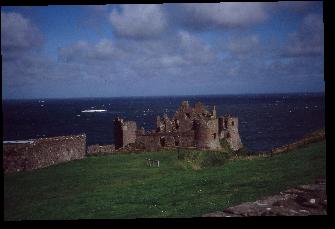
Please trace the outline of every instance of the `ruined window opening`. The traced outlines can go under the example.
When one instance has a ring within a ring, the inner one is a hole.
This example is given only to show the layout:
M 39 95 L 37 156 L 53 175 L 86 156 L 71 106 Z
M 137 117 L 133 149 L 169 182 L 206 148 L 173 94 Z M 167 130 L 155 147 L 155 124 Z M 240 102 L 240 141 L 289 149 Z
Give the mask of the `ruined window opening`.
M 233 122 L 232 120 L 231 125 L 234 126 L 234 121 Z
M 188 118 L 192 118 L 191 117 L 190 113 L 186 113 L 186 115 Z
M 175 146 L 179 146 L 179 142 L 180 143 L 178 139 L 176 139 L 175 142 Z
M 163 148 L 166 144 L 165 137 L 161 137 L 160 140 L 160 144 Z
M 216 139 L 216 133 L 213 133 L 213 138 Z
M 230 138 L 231 137 L 230 133 L 227 133 L 227 138 Z
M 179 120 L 175 120 L 175 128 L 178 129 L 179 129 Z

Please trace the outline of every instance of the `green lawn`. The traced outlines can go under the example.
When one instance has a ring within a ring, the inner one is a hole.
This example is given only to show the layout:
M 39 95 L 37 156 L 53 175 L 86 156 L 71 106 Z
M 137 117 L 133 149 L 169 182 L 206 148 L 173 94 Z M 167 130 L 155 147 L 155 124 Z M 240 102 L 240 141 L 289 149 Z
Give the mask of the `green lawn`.
M 34 171 L 5 175 L 4 180 L 4 220 L 37 219 L 119 218 L 154 217 L 198 217 L 205 213 L 216 211 L 247 201 L 253 201 L 264 196 L 274 194 L 291 187 L 312 182 L 318 177 L 326 177 L 326 141 L 312 144 L 307 147 L 271 157 L 258 157 L 252 160 L 238 160 L 230 161 L 222 166 L 193 170 L 185 167 L 177 158 L 177 153 L 173 151 L 164 151 L 151 153 L 133 154 L 123 154 L 87 158 L 83 160 L 70 162 Z M 148 157 L 160 160 L 160 168 L 147 167 L 145 161 Z

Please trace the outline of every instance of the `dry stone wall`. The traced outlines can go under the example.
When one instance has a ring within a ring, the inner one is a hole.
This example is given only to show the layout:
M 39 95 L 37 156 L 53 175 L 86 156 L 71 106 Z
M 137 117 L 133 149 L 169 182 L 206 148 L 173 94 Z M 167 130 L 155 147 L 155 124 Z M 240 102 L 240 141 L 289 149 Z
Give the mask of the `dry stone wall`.
M 15 172 L 22 171 L 28 171 L 36 169 L 50 166 L 56 164 L 73 160 L 80 159 L 84 158 L 86 153 L 86 135 L 77 135 L 73 136 L 64 136 L 48 138 L 32 139 L 33 143 L 7 144 L 3 144 L 3 169 L 5 173 Z

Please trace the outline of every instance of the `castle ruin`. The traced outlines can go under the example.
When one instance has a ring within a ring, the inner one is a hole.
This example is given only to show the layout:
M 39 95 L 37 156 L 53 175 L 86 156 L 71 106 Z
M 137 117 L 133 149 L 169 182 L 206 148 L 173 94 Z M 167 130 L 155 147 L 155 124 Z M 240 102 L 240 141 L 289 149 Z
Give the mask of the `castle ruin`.
M 143 146 L 145 150 L 151 151 L 158 150 L 164 147 L 195 147 L 199 149 L 221 150 L 222 148 L 220 141 L 225 139 L 232 150 L 236 151 L 243 147 L 242 145 L 238 130 L 238 118 L 230 116 L 221 116 L 217 117 L 215 105 L 210 113 L 201 102 L 196 103 L 194 108 L 189 105 L 188 101 L 183 101 L 171 120 L 165 113 L 162 118 L 157 115 L 156 124 L 156 129 L 147 132 L 142 128 L 138 129 L 135 121 L 125 121 L 117 117 L 114 121 L 115 131 L 115 146 L 118 149 L 131 145 L 139 145 Z

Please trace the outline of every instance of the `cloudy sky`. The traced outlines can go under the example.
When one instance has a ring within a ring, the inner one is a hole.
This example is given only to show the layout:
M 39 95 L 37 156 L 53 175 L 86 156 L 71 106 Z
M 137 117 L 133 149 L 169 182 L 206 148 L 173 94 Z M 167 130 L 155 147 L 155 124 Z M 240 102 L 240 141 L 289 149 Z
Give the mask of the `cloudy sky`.
M 323 13 L 322 2 L 282 2 L 276 3 L 163 4 L 153 5 L 64 6 L 32 7 L 1 7 L 1 14 L 2 94 L 3 98 L 49 98 L 94 97 L 218 94 L 274 93 L 297 92 L 315 92 L 324 91 L 323 69 L 324 39 Z

